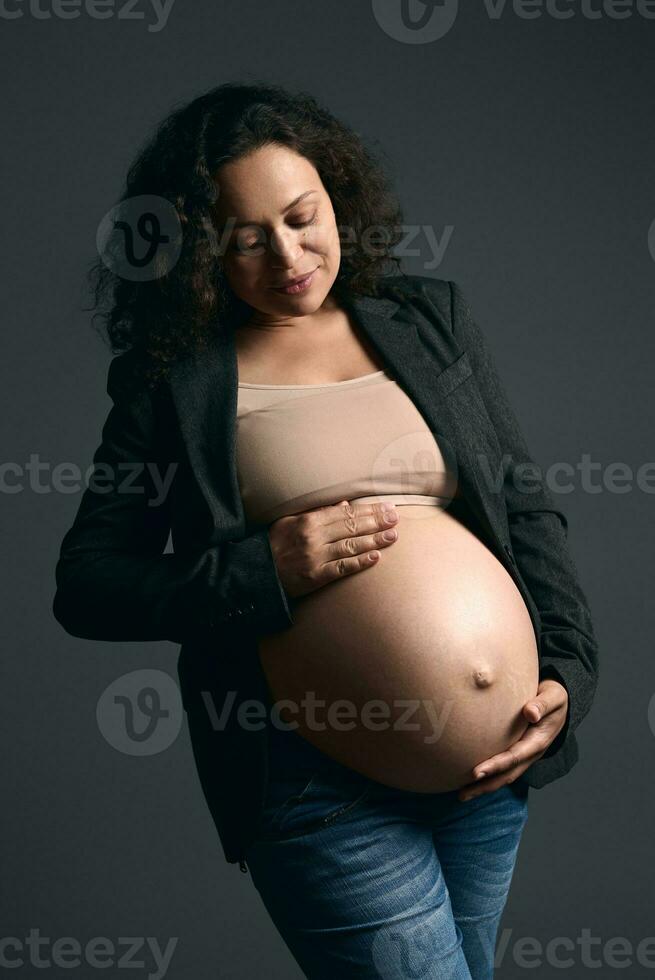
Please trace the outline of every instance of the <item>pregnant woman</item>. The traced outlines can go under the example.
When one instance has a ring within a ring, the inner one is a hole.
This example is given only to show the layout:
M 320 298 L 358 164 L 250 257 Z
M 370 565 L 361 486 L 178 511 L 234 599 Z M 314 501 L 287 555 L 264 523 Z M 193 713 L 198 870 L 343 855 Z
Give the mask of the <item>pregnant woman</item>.
M 382 275 L 400 235 L 401 214 L 379 167 L 356 135 L 308 96 L 262 85 L 223 85 L 171 115 L 132 169 L 125 198 L 157 194 L 174 203 L 182 231 L 179 256 L 150 281 L 99 272 L 99 294 L 111 286 L 110 338 L 124 353 L 111 364 L 109 390 L 115 402 L 96 461 L 175 464 L 168 492 L 153 509 L 154 477 L 141 473 L 142 499 L 87 492 L 61 550 L 54 610 L 59 621 L 74 635 L 108 639 L 170 639 L 184 644 L 179 670 L 194 752 L 204 790 L 228 857 L 249 871 L 273 921 L 306 977 L 491 978 L 496 937 L 527 815 L 529 789 L 565 774 L 577 759 L 574 731 L 591 706 L 597 678 L 597 651 L 587 603 L 566 546 L 566 519 L 555 507 L 535 469 L 479 328 L 456 284 L 420 276 Z M 235 694 L 242 706 L 255 691 L 266 718 L 255 737 L 244 719 L 226 724 L 216 697 Z M 175 553 L 162 555 L 171 528 Z

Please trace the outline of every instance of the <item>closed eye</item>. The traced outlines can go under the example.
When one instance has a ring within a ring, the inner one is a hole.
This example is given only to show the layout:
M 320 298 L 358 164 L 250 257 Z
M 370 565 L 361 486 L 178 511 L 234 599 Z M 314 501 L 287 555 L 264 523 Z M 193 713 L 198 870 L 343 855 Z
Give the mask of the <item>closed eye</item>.
M 289 223 L 294 227 L 304 227 L 315 223 L 317 218 L 317 212 L 309 219 L 304 221 L 293 222 Z
M 236 241 L 231 244 L 231 250 L 236 251 L 247 252 L 264 244 L 261 240 L 257 239 L 249 243 Z M 291 221 L 288 223 L 293 227 L 306 227 L 316 223 L 318 215 L 318 210 L 312 217 L 304 221 L 299 221 L 295 222 Z

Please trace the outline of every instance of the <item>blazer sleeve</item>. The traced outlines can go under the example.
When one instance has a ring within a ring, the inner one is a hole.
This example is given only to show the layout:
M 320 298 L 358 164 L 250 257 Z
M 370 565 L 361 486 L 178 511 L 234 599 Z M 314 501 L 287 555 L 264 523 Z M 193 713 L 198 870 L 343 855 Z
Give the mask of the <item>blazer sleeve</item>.
M 113 403 L 103 427 L 101 442 L 94 455 L 92 473 L 73 523 L 62 540 L 55 572 L 56 588 L 52 608 L 55 618 L 69 634 L 86 639 L 118 641 L 170 641 L 179 644 L 233 627 L 273 633 L 293 624 L 287 596 L 278 577 L 266 527 L 236 541 L 227 541 L 198 552 L 164 553 L 170 529 L 170 492 L 161 496 L 151 475 L 152 464 L 162 467 L 162 479 L 167 465 L 158 447 L 152 394 L 142 385 L 127 384 L 129 352 L 116 356 L 109 365 L 107 391 Z
M 594 633 L 589 605 L 568 546 L 568 520 L 557 507 L 529 450 L 495 364 L 485 336 L 475 320 L 459 285 L 450 280 L 450 316 L 453 333 L 461 347 L 467 351 L 481 395 L 498 437 L 504 462 L 503 491 L 513 552 L 517 566 L 540 614 L 541 624 L 539 677 L 556 679 L 566 688 L 569 700 L 565 725 L 546 751 L 544 757 L 554 755 L 577 728 L 590 709 L 598 682 L 598 646 Z M 523 470 L 523 464 L 528 464 L 530 469 Z

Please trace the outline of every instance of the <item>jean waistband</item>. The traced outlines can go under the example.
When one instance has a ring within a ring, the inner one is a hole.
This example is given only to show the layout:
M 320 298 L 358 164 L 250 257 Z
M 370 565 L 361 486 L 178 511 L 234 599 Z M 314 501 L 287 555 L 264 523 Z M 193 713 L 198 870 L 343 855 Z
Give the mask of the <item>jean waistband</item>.
M 271 723 L 269 718 L 268 731 L 268 748 L 269 770 L 307 768 L 316 769 L 323 764 L 328 764 L 333 760 L 300 735 L 294 728 L 281 728 L 276 724 Z

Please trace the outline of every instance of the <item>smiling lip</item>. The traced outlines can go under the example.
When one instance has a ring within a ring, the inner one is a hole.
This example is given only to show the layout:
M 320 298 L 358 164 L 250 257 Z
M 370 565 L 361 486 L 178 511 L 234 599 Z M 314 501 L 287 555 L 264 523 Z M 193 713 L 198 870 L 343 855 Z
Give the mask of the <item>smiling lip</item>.
M 279 291 L 287 293 L 292 292 L 298 292 L 310 285 L 316 269 L 305 275 L 289 281 L 281 286 L 274 286 L 273 288 Z

